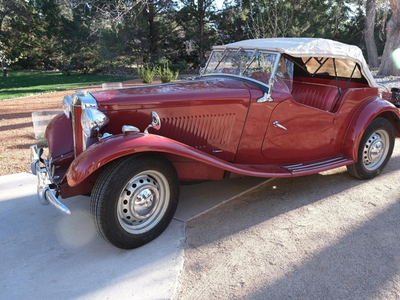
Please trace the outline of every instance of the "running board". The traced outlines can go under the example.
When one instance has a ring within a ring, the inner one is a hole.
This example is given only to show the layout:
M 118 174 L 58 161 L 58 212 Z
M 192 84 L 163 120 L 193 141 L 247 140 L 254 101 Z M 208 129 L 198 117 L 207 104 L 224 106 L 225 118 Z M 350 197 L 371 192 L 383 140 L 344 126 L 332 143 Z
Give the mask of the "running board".
M 348 165 L 353 164 L 354 160 L 344 156 L 340 156 L 324 160 L 307 163 L 301 163 L 295 164 L 285 165 L 279 166 L 287 170 L 295 176 L 300 176 L 312 174 Z

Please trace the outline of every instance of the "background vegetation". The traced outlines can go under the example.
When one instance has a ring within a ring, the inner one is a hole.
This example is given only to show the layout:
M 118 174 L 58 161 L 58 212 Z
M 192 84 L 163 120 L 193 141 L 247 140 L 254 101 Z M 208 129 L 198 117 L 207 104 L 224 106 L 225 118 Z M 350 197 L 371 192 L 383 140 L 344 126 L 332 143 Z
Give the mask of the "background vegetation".
M 127 73 L 132 72 L 131 67 L 148 63 L 161 67 L 167 63 L 171 71 L 195 70 L 204 65 L 211 46 L 251 38 L 274 37 L 323 37 L 357 45 L 363 49 L 371 66 L 377 68 L 380 64 L 378 57 L 383 56 L 383 60 L 387 59 L 393 50 L 400 47 L 400 0 L 355 0 L 351 1 L 311 0 L 233 0 L 229 1 L 195 0 L 0 0 L 0 57 L 3 67 L 9 67 L 13 69 L 59 70 L 66 74 L 76 71 L 80 72 Z M 378 71 L 382 74 L 400 75 L 399 70 L 390 66 Z
M 129 78 L 122 76 L 97 76 L 90 74 L 80 74 L 76 73 L 69 75 L 64 75 L 60 73 L 50 72 L 28 71 L 9 71 L 10 76 L 1 78 L 0 83 L 0 101 L 13 98 L 32 95 L 33 94 L 40 94 L 83 87 L 105 83 L 121 81 L 127 80 Z

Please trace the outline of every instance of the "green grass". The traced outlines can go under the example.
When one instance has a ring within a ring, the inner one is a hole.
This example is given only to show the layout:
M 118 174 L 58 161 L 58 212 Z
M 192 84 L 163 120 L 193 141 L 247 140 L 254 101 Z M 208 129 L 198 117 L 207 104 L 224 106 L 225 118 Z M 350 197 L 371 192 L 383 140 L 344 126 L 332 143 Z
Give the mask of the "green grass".
M 0 75 L 0 101 L 20 97 L 33 95 L 78 88 L 98 84 L 124 81 L 132 78 L 124 76 L 114 76 L 85 74 L 79 74 L 63 75 L 62 73 L 33 71 L 8 71 L 8 77 L 3 77 L 1 72 Z

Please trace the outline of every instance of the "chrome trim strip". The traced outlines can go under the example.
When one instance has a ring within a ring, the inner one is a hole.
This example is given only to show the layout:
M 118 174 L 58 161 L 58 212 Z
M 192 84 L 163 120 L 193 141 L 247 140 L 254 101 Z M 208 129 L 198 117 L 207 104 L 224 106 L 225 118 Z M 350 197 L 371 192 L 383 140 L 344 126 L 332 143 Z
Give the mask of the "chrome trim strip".
M 332 165 L 343 162 L 347 161 L 348 159 L 345 157 L 339 156 L 341 157 L 337 157 L 327 160 L 318 162 L 310 164 L 300 164 L 284 165 L 283 167 L 293 172 L 297 172 L 310 169 L 317 168 L 323 166 L 327 166 Z
M 221 153 L 224 151 L 220 149 L 215 149 L 211 151 L 213 152 L 211 153 Z

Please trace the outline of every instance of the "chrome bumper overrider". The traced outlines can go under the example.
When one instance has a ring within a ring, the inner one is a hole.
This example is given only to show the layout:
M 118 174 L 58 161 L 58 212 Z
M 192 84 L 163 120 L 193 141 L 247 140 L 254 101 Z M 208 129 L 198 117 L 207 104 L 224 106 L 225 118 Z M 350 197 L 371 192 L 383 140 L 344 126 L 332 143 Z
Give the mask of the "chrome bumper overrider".
M 42 205 L 47 205 L 50 203 L 56 207 L 62 214 L 71 214 L 70 210 L 63 204 L 58 200 L 57 195 L 57 186 L 54 182 L 49 162 L 41 157 L 43 149 L 37 147 L 37 145 L 33 145 L 30 147 L 31 159 L 31 169 L 32 173 L 38 177 L 37 193 L 39 201 Z M 41 164 L 45 166 L 41 168 Z

